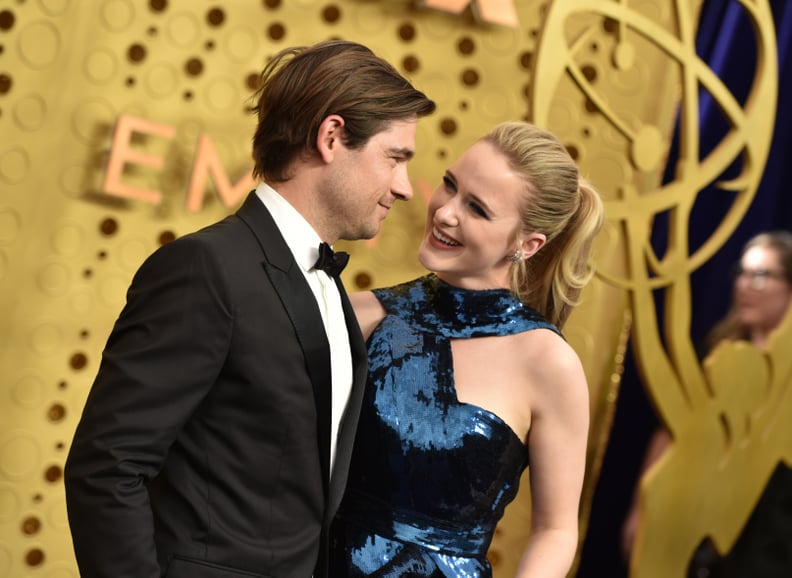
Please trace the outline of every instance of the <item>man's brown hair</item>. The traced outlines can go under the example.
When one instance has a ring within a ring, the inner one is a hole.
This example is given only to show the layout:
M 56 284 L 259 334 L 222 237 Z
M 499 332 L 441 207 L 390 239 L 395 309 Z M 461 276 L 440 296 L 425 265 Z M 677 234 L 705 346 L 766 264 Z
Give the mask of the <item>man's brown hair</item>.
M 288 180 L 287 170 L 297 155 L 315 152 L 319 126 L 327 116 L 337 114 L 345 120 L 343 136 L 345 146 L 354 149 L 362 148 L 372 136 L 385 129 L 393 121 L 407 120 L 427 115 L 434 111 L 435 103 L 414 87 L 394 67 L 361 44 L 340 40 L 330 40 L 308 47 L 288 48 L 275 55 L 261 73 L 258 90 L 253 96 L 258 123 L 253 140 L 254 175 L 272 183 Z

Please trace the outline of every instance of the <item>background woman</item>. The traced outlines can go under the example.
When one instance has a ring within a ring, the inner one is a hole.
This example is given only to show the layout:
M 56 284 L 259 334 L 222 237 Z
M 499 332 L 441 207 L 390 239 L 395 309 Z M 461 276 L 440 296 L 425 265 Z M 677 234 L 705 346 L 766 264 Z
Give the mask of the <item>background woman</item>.
M 792 233 L 785 231 L 759 233 L 748 241 L 742 251 L 739 263 L 734 268 L 731 306 L 722 320 L 712 327 L 705 338 L 702 358 L 723 341 L 746 341 L 763 350 L 770 335 L 782 322 L 792 301 Z M 688 574 L 692 578 L 703 576 L 718 578 L 750 576 L 754 578 L 792 575 L 792 551 L 790 539 L 792 535 L 792 470 L 780 464 L 771 478 L 760 502 L 730 554 L 724 560 L 707 540 L 693 555 Z M 637 488 L 622 530 L 622 548 L 625 559 L 629 558 L 639 519 Z M 660 428 L 652 436 L 644 458 L 643 472 L 660 458 L 673 440 L 665 428 Z

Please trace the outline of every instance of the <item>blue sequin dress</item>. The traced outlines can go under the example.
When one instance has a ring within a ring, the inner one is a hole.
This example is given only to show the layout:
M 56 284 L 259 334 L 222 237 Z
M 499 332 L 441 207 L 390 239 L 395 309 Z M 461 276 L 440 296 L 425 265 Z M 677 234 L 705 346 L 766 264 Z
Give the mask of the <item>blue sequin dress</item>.
M 491 577 L 491 569 L 486 556 L 496 525 L 517 492 L 520 476 L 528 464 L 528 450 L 509 426 L 494 414 L 482 408 L 457 401 L 454 385 L 451 340 L 488 336 L 502 336 L 543 328 L 559 331 L 506 290 L 471 291 L 452 287 L 431 274 L 411 282 L 373 292 L 388 313 L 368 340 L 369 375 L 349 477 L 348 488 L 333 529 L 333 578 L 370 576 L 382 578 L 427 577 Z

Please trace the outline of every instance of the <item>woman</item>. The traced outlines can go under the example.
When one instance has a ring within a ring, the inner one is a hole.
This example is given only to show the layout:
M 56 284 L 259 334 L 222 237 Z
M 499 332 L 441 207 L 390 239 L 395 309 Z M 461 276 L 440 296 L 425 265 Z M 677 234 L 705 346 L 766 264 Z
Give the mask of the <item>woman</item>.
M 744 248 L 734 274 L 732 305 L 723 320 L 712 328 L 705 341 L 705 347 L 710 350 L 723 341 L 748 341 L 759 349 L 765 349 L 770 335 L 782 323 L 792 302 L 792 233 L 787 231 L 773 231 L 759 234 L 749 240 Z M 697 552 L 691 567 L 690 575 L 700 575 L 702 566 L 708 568 L 710 578 L 727 578 L 745 576 L 764 578 L 779 576 L 792 576 L 792 551 L 789 546 L 792 533 L 792 471 L 781 462 L 770 478 L 761 498 L 731 551 L 721 560 L 709 542 Z
M 745 246 L 739 263 L 734 272 L 734 284 L 732 305 L 725 318 L 712 328 L 706 339 L 706 345 L 709 350 L 723 340 L 742 340 L 749 341 L 759 349 L 764 349 L 769 335 L 781 322 L 792 299 L 792 233 L 785 231 L 774 231 L 760 234 L 752 238 Z
M 743 248 L 739 262 L 734 270 L 731 306 L 725 317 L 710 330 L 704 340 L 704 356 L 723 341 L 748 341 L 759 349 L 765 349 L 769 336 L 781 324 L 792 301 L 792 233 L 785 231 L 774 231 L 759 234 L 751 238 Z M 705 541 L 695 552 L 688 571 L 690 578 L 706 574 L 709 578 L 750 575 L 755 578 L 767 575 L 792 575 L 792 554 L 788 546 L 792 520 L 792 496 L 786 489 L 792 481 L 792 473 L 788 468 L 780 467 L 773 476 L 758 507 L 729 556 L 724 560 L 718 555 L 710 541 Z M 631 506 L 622 529 L 622 548 L 625 559 L 629 560 L 633 541 L 639 521 L 638 492 L 636 488 Z M 653 435 L 647 448 L 642 468 L 644 472 L 661 457 L 673 440 L 665 428 L 660 428 Z M 769 499 L 786 505 L 771 508 L 774 513 L 767 516 L 762 512 L 770 507 L 764 505 Z M 757 556 L 752 555 L 755 540 L 769 551 Z M 782 532 L 762 525 L 765 518 L 772 524 L 783 524 Z M 774 569 L 768 574 L 761 574 L 759 565 Z M 741 574 L 733 569 L 746 564 L 746 572 Z
M 596 192 L 580 178 L 575 163 L 553 135 L 525 122 L 502 123 L 472 146 L 447 172 L 431 199 L 419 260 L 432 274 L 395 287 L 351 295 L 368 346 L 370 371 L 346 495 L 335 526 L 332 545 L 337 576 L 490 577 L 492 572 L 486 556 L 495 526 L 517 491 L 519 479 L 531 456 L 532 534 L 520 564 L 519 577 L 565 577 L 577 547 L 578 507 L 584 470 L 588 423 L 588 388 L 579 358 L 559 333 L 591 274 L 587 264 L 591 244 L 603 221 L 602 204 Z

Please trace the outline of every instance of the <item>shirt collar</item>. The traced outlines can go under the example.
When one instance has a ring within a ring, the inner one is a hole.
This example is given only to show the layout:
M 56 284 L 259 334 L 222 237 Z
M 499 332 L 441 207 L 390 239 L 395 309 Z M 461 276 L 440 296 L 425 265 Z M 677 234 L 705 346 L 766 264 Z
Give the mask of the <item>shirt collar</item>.
M 270 212 L 281 234 L 286 242 L 299 266 L 305 271 L 311 270 L 318 259 L 318 248 L 321 240 L 318 234 L 303 216 L 283 197 L 270 186 L 264 183 L 260 183 L 256 190 L 256 194 Z

